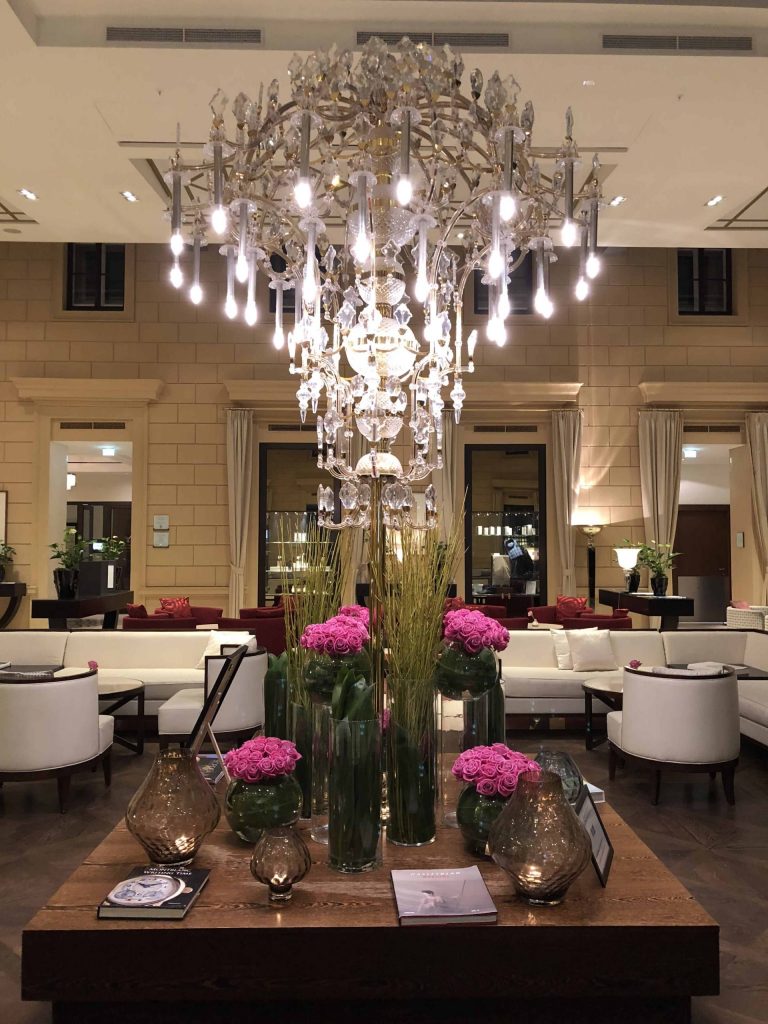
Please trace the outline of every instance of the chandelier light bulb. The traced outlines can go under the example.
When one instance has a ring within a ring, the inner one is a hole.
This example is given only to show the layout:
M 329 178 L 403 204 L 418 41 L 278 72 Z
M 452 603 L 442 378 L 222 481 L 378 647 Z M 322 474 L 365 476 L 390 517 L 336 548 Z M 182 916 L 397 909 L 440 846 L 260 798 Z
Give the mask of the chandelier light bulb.
M 567 248 L 572 248 L 576 243 L 578 239 L 578 230 L 574 221 L 570 219 L 565 219 L 562 225 L 561 232 L 561 241 L 563 246 Z
M 305 304 L 310 307 L 314 306 L 316 300 L 318 288 L 315 274 L 310 271 L 309 265 L 305 270 L 302 292 L 302 297 Z
M 503 324 L 500 320 L 498 326 L 494 340 L 498 348 L 499 347 L 503 347 L 507 341 L 507 332 Z
M 217 206 L 212 210 L 211 221 L 211 226 L 214 232 L 218 235 L 222 235 L 227 231 L 228 225 L 228 216 L 226 208 L 222 206 Z
M 499 295 L 498 306 L 498 316 L 503 321 L 507 319 L 511 311 L 511 306 L 507 289 L 503 287 Z
M 184 242 L 183 237 L 180 232 L 177 231 L 172 234 L 170 241 L 170 246 L 172 254 L 178 257 L 184 252 Z
M 588 257 L 586 263 L 586 273 L 588 278 L 594 279 L 599 275 L 601 268 L 601 263 L 599 258 L 595 253 L 591 253 Z
M 535 293 L 534 302 L 534 307 L 537 313 L 548 319 L 552 314 L 554 310 L 553 304 L 546 291 L 543 287 L 539 287 Z
M 252 327 L 256 324 L 258 317 L 257 307 L 254 301 L 250 301 L 246 304 L 244 316 L 245 321 L 248 326 Z
M 492 315 L 488 320 L 486 328 L 486 334 L 488 339 L 495 342 L 498 336 L 500 326 L 498 317 Z
M 504 193 L 500 198 L 499 209 L 499 213 L 502 221 L 507 222 L 511 220 L 515 215 L 517 210 L 517 204 L 514 196 L 510 193 Z
M 273 336 L 273 346 L 278 351 L 283 349 L 285 341 L 283 329 L 280 327 L 276 327 Z
M 367 263 L 370 257 L 370 252 L 371 248 L 370 241 L 366 232 L 361 228 L 358 233 L 357 238 L 352 248 L 352 254 L 355 260 L 358 265 L 363 265 Z
M 247 282 L 249 274 L 249 265 L 247 257 L 241 254 L 239 254 L 237 259 L 235 271 L 235 275 L 238 282 L 243 283 Z
M 429 283 L 426 275 L 419 274 L 416 280 L 414 290 L 414 296 L 419 303 L 425 303 L 429 295 Z
M 226 300 L 224 309 L 226 316 L 230 319 L 234 319 L 237 315 L 238 309 L 236 301 L 232 296 L 228 296 Z
M 312 198 L 312 191 L 310 181 L 306 178 L 299 178 L 294 187 L 294 198 L 298 207 L 303 210 L 310 206 Z
M 504 270 L 504 259 L 500 249 L 493 249 L 490 254 L 488 262 L 488 274 L 494 280 L 499 278 L 502 274 Z
M 580 277 L 577 282 L 575 288 L 575 295 L 578 301 L 583 301 L 589 296 L 589 284 L 585 277 Z
M 172 286 L 177 289 L 181 287 L 184 279 L 183 274 L 178 262 L 174 262 L 169 275 Z
M 202 302 L 203 294 L 202 287 L 198 284 L 194 284 L 190 289 L 189 296 L 190 300 L 193 304 L 198 305 Z
M 396 191 L 396 195 L 399 205 L 405 207 L 411 202 L 413 195 L 413 187 L 411 181 L 407 176 L 401 176 L 397 182 Z

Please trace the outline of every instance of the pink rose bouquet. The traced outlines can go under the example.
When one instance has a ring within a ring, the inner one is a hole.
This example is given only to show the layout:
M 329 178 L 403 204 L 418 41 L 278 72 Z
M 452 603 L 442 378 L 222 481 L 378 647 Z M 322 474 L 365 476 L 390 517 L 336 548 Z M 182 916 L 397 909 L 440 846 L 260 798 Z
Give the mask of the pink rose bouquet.
M 482 648 L 490 648 L 497 651 L 503 651 L 509 644 L 509 631 L 492 618 L 479 611 L 464 608 L 447 612 L 444 616 L 444 638 L 447 643 L 461 646 L 467 654 L 477 655 Z
M 351 618 L 359 622 L 368 629 L 370 614 L 369 609 L 360 605 L 354 605 L 344 606 L 339 609 L 338 616 Z
M 302 647 L 315 655 L 307 661 L 304 671 L 304 681 L 311 694 L 322 701 L 329 702 L 341 672 L 355 671 L 358 678 L 367 679 L 370 673 L 370 661 L 366 647 L 369 641 L 368 628 L 357 615 L 339 614 L 322 623 L 309 625 L 305 628 L 300 641 Z
M 498 678 L 498 666 L 495 652 L 505 649 L 509 641 L 509 632 L 495 620 L 478 611 L 464 608 L 446 612 L 443 619 L 444 635 L 436 671 L 436 682 L 441 695 L 458 700 L 465 692 L 475 697 L 493 688 Z
M 275 779 L 280 776 L 292 774 L 301 756 L 292 742 L 273 737 L 259 736 L 226 753 L 223 759 L 227 769 L 232 778 L 252 783 Z
M 495 743 L 490 746 L 480 746 L 469 749 L 460 754 L 452 767 L 452 773 L 455 778 L 475 788 L 478 794 L 489 797 L 498 796 L 506 799 L 514 792 L 520 774 L 530 771 L 539 772 L 541 767 L 522 753 L 511 750 L 502 743 Z

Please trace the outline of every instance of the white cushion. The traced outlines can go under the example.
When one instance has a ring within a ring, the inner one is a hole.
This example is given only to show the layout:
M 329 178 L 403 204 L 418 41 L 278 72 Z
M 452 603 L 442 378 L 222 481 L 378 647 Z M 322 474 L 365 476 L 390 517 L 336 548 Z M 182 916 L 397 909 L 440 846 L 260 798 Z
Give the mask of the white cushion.
M 746 639 L 745 654 L 743 659 L 743 663 L 768 670 L 768 634 L 764 633 L 746 633 Z
M 667 665 L 682 664 L 687 665 L 692 662 L 715 661 L 740 664 L 745 662 L 746 639 L 749 634 L 723 628 L 722 630 L 682 630 L 666 631 L 661 634 L 666 654 L 664 661 Z
M 574 669 L 578 671 L 611 670 L 616 670 L 618 666 L 614 654 L 609 631 L 585 629 L 587 630 L 566 630 Z
M 131 668 L 130 676 L 144 682 L 144 695 L 146 701 L 159 700 L 166 700 L 180 689 L 192 687 L 204 687 L 205 675 L 203 670 L 192 668 L 178 667 L 180 668 Z M 105 681 L 109 681 L 114 678 L 125 678 L 129 675 L 125 670 L 117 669 L 103 669 L 99 667 L 99 677 Z
M 114 718 L 109 715 L 98 715 L 99 729 L 99 753 L 102 753 L 110 747 L 113 743 L 114 723 Z
M 768 680 L 752 680 L 744 679 L 738 681 L 739 705 L 739 712 L 742 717 L 768 728 Z
M 558 668 L 560 670 L 569 670 L 573 669 L 573 664 L 568 636 L 565 630 L 549 630 L 553 645 Z
M 9 662 L 13 665 L 64 665 L 65 649 L 70 634 L 64 631 L 52 632 L 41 630 L 25 630 L 21 631 L 0 631 L 0 662 Z
M 573 698 L 583 700 L 584 696 L 582 685 L 587 679 L 594 677 L 594 672 L 577 672 L 573 670 L 532 668 L 509 670 L 502 672 L 502 681 L 506 698 L 513 698 Z M 604 672 L 605 678 L 617 681 L 621 680 L 621 673 L 617 671 L 612 673 Z
M 502 666 L 527 666 L 556 668 L 557 664 L 555 657 L 553 644 L 549 630 L 539 629 L 530 630 L 515 630 L 510 632 L 509 644 L 505 650 L 500 653 Z
M 212 630 L 208 636 L 206 645 L 196 666 L 199 669 L 205 669 L 205 658 L 208 656 L 220 656 L 222 645 L 233 645 L 240 646 L 244 644 L 248 644 L 253 638 L 249 632 L 231 632 L 216 630 Z
M 66 646 L 64 666 L 86 666 L 89 660 L 97 661 L 100 668 L 132 669 L 147 666 L 155 668 L 177 668 L 187 666 L 195 669 L 208 640 L 207 633 L 198 633 L 193 630 L 156 632 L 146 631 L 95 630 L 70 634 Z
M 657 665 L 666 663 L 666 658 L 662 634 L 657 631 L 635 630 L 618 630 L 610 631 L 611 643 L 616 661 L 620 665 L 625 665 L 635 658 L 643 664 Z
M 158 712 L 158 735 L 186 735 L 191 731 L 199 715 L 204 703 L 204 688 L 180 690 L 167 700 L 160 708 Z
M 622 729 L 622 711 L 611 711 L 606 717 L 607 732 L 608 740 L 617 747 L 621 749 Z

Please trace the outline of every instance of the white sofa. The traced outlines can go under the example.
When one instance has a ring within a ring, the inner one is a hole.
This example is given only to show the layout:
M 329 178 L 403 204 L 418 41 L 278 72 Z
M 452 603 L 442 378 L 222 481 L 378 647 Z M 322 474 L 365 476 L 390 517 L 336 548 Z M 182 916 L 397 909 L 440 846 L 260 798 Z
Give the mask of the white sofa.
M 696 661 L 717 661 L 768 669 L 768 633 L 721 629 L 717 630 L 686 630 L 659 632 L 647 630 L 608 631 L 617 666 L 617 670 L 581 671 L 558 669 L 551 633 L 547 630 L 511 631 L 509 646 L 500 654 L 507 714 L 556 715 L 584 713 L 583 682 L 590 678 L 607 677 L 620 681 L 623 667 L 635 658 L 645 665 L 685 664 Z M 740 723 L 741 733 L 768 746 L 768 680 L 738 679 Z M 594 709 L 602 710 L 597 701 Z

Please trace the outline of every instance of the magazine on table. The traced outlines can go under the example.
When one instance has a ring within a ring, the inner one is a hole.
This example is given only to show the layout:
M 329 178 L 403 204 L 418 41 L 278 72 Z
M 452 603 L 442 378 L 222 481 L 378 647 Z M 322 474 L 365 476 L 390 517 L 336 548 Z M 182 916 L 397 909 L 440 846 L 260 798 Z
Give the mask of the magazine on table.
M 495 923 L 497 919 L 497 911 L 477 865 L 465 868 L 421 870 L 391 870 L 399 920 L 402 925 L 436 924 Z

